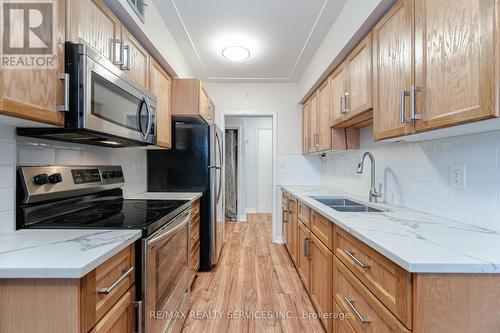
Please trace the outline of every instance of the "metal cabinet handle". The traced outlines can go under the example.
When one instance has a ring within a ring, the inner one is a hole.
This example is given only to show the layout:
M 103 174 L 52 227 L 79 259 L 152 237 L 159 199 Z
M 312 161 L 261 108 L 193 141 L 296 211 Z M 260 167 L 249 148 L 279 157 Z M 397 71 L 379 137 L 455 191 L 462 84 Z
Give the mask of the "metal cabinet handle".
M 411 123 L 411 118 L 406 118 L 406 97 L 410 95 L 410 92 L 405 90 L 401 92 L 401 98 L 400 117 L 400 122 L 403 124 L 407 123 Z
M 113 42 L 114 46 L 114 50 L 115 54 L 114 64 L 119 66 L 123 65 L 123 40 L 121 39 L 115 39 Z
M 317 148 L 319 148 L 320 144 L 319 146 L 319 135 L 320 134 L 316 133 L 314 135 L 314 146 Z
M 350 93 L 346 92 L 345 94 L 344 92 L 344 113 L 347 113 L 351 111 L 348 107 L 347 109 L 348 99 L 350 97 Z
M 284 224 L 286 222 L 288 222 L 287 217 L 287 210 L 285 209 L 284 208 L 282 212 L 283 214 L 283 220 Z
M 59 75 L 59 80 L 63 81 L 64 83 L 64 90 L 63 105 L 58 105 L 57 109 L 61 112 L 65 112 L 69 111 L 69 104 L 70 84 L 70 78 L 68 73 L 63 73 Z
M 129 45 L 124 45 L 123 48 L 123 63 L 121 67 L 122 70 L 130 70 L 131 54 Z
M 345 114 L 346 113 L 345 110 L 345 95 L 341 95 L 340 98 L 340 112 L 341 114 Z
M 311 242 L 310 238 L 305 238 L 306 253 L 305 257 L 309 260 L 313 259 L 312 258 L 310 254 L 310 240 Z
M 142 322 L 143 320 L 142 315 L 143 317 L 142 308 L 142 301 L 133 301 L 132 303 L 136 305 L 137 311 L 137 333 L 143 333 L 143 326 Z
M 360 313 L 355 307 L 353 303 L 355 302 L 351 300 L 346 297 L 344 297 L 345 300 L 349 306 L 358 318 L 362 324 L 366 324 L 371 322 L 370 321 L 364 318 Z
M 304 237 L 303 250 L 303 254 L 305 258 L 308 258 L 307 249 L 307 240 L 309 239 L 305 238 Z
M 365 269 L 369 268 L 370 266 L 365 264 L 355 257 L 352 252 L 343 250 L 345 253 L 362 268 Z
M 422 89 L 424 88 L 414 85 L 412 85 L 410 89 L 411 109 L 411 119 L 414 120 L 421 120 L 423 119 L 421 114 L 417 114 L 416 111 L 416 92 L 424 90 Z
M 106 295 L 110 293 L 127 277 L 134 269 L 134 267 L 132 267 L 125 271 L 124 271 L 123 275 L 110 286 L 111 287 L 106 288 L 102 288 L 98 290 L 98 293 L 101 294 L 106 294 Z

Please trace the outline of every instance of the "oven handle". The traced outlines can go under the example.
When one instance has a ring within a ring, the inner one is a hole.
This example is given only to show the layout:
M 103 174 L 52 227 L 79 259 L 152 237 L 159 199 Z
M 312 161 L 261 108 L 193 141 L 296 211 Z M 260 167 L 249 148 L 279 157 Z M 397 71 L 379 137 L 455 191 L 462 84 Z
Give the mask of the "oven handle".
M 160 230 L 160 232 L 152 237 L 151 239 L 147 240 L 147 245 L 150 246 L 167 236 L 170 235 L 179 229 L 187 225 L 190 219 L 190 215 L 189 210 L 187 212 L 183 213 L 181 213 L 182 216 L 177 217 L 176 220 L 180 220 L 182 217 L 183 221 L 172 227 L 168 226 L 169 227 L 164 230 Z

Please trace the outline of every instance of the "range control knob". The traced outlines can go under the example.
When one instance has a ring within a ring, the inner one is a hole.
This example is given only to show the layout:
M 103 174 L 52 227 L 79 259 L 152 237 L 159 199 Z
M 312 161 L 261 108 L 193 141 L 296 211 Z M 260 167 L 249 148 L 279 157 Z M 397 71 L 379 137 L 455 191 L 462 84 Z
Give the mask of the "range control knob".
M 49 182 L 48 175 L 46 174 L 41 174 L 34 176 L 33 180 L 34 184 L 39 185 L 39 186 L 47 184 Z
M 115 172 L 111 171 L 105 171 L 104 173 L 103 171 L 102 177 L 105 179 L 115 178 Z
M 62 177 L 61 173 L 54 173 L 48 177 L 49 182 L 53 184 L 56 184 L 62 182 Z

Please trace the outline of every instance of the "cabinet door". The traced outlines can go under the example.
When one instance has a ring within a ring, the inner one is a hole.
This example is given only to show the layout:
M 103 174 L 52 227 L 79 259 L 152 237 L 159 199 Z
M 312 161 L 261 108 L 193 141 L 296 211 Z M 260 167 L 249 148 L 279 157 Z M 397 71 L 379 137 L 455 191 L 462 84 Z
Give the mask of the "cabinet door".
M 212 120 L 210 114 L 210 100 L 207 93 L 206 92 L 202 87 L 200 87 L 199 100 L 199 112 L 200 116 L 208 122 L 212 122 Z
M 409 99 L 405 96 L 413 82 L 413 19 L 413 0 L 399 0 L 373 29 L 373 60 L 374 70 L 373 89 L 374 107 L 373 111 L 374 127 L 374 139 L 378 140 L 413 133 L 413 123 L 402 122 L 402 118 L 410 118 Z
M 290 212 L 288 224 L 289 228 L 288 235 L 289 238 L 288 241 L 290 245 L 289 247 L 289 251 L 293 262 L 296 264 L 297 260 L 297 251 L 298 247 L 297 242 L 297 235 L 298 231 L 297 220 L 297 199 L 293 198 L 289 198 L 289 212 Z
M 330 117 L 332 126 L 339 123 L 343 122 L 345 119 L 345 115 L 344 111 L 345 107 L 345 96 L 346 88 L 345 84 L 346 80 L 346 68 L 344 63 L 336 69 L 330 77 L 330 85 L 331 107 L 331 115 Z
M 318 142 L 318 135 L 319 137 L 318 128 L 318 117 L 317 98 L 316 94 L 310 98 L 309 103 L 310 104 L 309 109 L 309 152 L 317 152 L 319 147 Z
M 348 87 L 348 93 L 346 96 L 346 108 L 348 112 L 347 117 L 351 118 L 371 109 L 373 105 L 372 100 L 372 33 L 370 32 L 353 51 L 346 60 Z
M 166 148 L 172 148 L 171 131 L 172 127 L 171 120 L 171 79 L 161 66 L 152 58 L 150 60 L 149 89 L 157 98 L 157 105 L 155 117 L 156 117 L 156 123 L 157 145 Z
M 320 313 L 332 313 L 333 297 L 332 289 L 333 285 L 332 271 L 333 265 L 333 254 L 315 235 L 311 233 L 310 249 L 309 250 L 311 259 L 310 262 L 310 289 L 309 291 L 311 299 L 316 309 Z M 332 332 L 332 321 L 326 318 L 321 318 L 323 324 L 327 331 L 328 332 Z
M 44 68 L 36 69 L 2 68 L 0 71 L 0 114 L 20 118 L 41 122 L 57 126 L 64 126 L 64 113 L 58 111 L 58 106 L 63 104 L 64 96 L 64 83 L 59 79 L 59 75 L 64 73 L 64 59 L 65 27 L 66 18 L 65 11 L 65 1 L 56 1 L 52 4 L 55 6 L 54 13 L 55 17 L 54 38 L 56 57 L 54 58 L 55 64 L 54 68 L 42 69 Z
M 289 206 L 288 200 L 288 196 L 284 194 L 282 198 L 282 219 L 283 237 L 285 245 L 288 251 L 289 252 L 290 252 L 289 245 L 289 225 L 288 221 L 289 217 L 289 213 L 288 204 Z
M 309 291 L 309 282 L 310 262 L 310 258 L 308 254 L 308 250 L 310 239 L 310 231 L 299 219 L 298 224 L 298 242 L 297 265 L 297 270 L 299 274 L 306 289 Z
M 101 0 L 68 0 L 69 12 L 69 40 L 76 43 L 84 42 L 92 47 L 102 55 L 118 65 L 122 64 L 121 43 L 121 23 L 113 14 Z
M 308 100 L 303 106 L 302 115 L 302 153 L 305 154 L 309 152 L 309 137 L 310 137 L 309 133 L 310 127 L 309 123 L 310 119 L 310 104 Z
M 122 27 L 123 44 L 124 50 L 123 55 L 124 59 L 122 69 L 132 78 L 140 84 L 146 88 L 148 88 L 149 59 L 150 58 L 148 53 L 143 47 L 133 36 L 125 27 Z
M 133 286 L 130 290 L 125 293 L 102 319 L 96 325 L 91 331 L 91 333 L 131 333 L 135 331 L 135 307 L 134 305 L 135 291 Z
M 209 102 L 208 119 L 211 121 L 209 122 L 213 122 L 215 118 L 215 106 L 212 100 L 210 98 Z
M 499 42 L 495 37 L 498 32 L 497 9 L 497 0 L 456 0 L 451 7 L 446 1 L 415 0 L 415 42 L 417 46 L 415 56 L 415 78 L 416 88 L 421 90 L 416 92 L 416 108 L 422 119 L 415 122 L 417 132 L 488 118 L 496 116 L 498 73 L 495 66 L 498 61 L 498 56 L 495 51 Z
M 331 150 L 331 138 L 330 115 L 330 80 L 327 79 L 318 89 L 317 93 L 318 131 L 318 135 L 317 142 L 319 151 Z

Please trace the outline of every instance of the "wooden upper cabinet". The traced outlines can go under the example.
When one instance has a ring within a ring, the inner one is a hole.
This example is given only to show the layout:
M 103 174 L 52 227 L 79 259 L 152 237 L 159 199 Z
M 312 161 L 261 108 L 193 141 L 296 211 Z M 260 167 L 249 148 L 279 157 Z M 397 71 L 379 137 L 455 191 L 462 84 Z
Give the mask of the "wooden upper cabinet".
M 54 21 L 55 23 L 54 30 L 55 55 L 53 68 L 28 69 L 10 68 L 4 68 L 0 69 L 0 114 L 49 124 L 57 126 L 64 126 L 64 113 L 59 111 L 59 106 L 63 104 L 64 98 L 64 82 L 60 79 L 60 75 L 65 72 L 64 65 L 64 45 L 66 38 L 65 28 L 66 18 L 65 1 L 54 1 Z
M 330 115 L 330 80 L 327 79 L 317 90 L 317 116 L 318 114 L 317 122 L 318 120 L 317 129 L 317 141 L 318 151 L 323 151 L 330 150 L 332 144 L 331 140 Z
M 196 79 L 174 79 L 172 82 L 172 115 L 185 115 L 200 116 L 208 123 L 212 123 L 214 120 L 215 107 L 200 80 Z
M 319 149 L 318 138 L 319 134 L 318 125 L 318 110 L 317 95 L 316 93 L 309 99 L 309 152 L 317 152 Z
M 339 110 L 335 112 L 334 116 L 333 125 L 338 128 L 355 127 L 362 127 L 371 124 L 373 115 L 372 110 L 373 105 L 372 100 L 372 33 L 370 32 L 349 55 L 340 68 L 340 73 L 335 73 L 336 81 L 339 81 L 343 75 L 344 79 L 344 93 L 338 96 L 343 83 L 337 82 L 336 86 L 335 99 L 337 99 L 335 103 Z M 345 75 L 342 73 L 345 69 Z
M 171 112 L 171 78 L 159 64 L 152 58 L 150 59 L 149 82 L 149 90 L 157 97 L 156 120 L 156 124 L 157 146 L 165 148 L 172 148 L 172 135 Z
M 337 123 L 342 123 L 346 119 L 346 115 L 344 110 L 346 89 L 346 71 L 345 62 L 336 69 L 330 77 L 330 83 L 331 111 L 330 118 L 331 122 L 331 126 L 333 126 Z
M 310 119 L 310 102 L 308 101 L 303 105 L 302 116 L 302 150 L 303 154 L 305 154 L 309 152 L 309 145 L 310 133 L 309 135 L 310 125 L 309 123 Z
M 456 0 L 451 7 L 444 1 L 415 0 L 415 42 L 416 46 L 415 61 L 416 110 L 423 120 L 415 120 L 416 132 L 498 116 L 496 108 L 499 78 L 496 66 L 498 62 L 497 46 L 498 42 L 498 3 L 494 0 Z
M 373 29 L 373 62 L 374 66 L 373 85 L 374 108 L 373 112 L 374 124 L 374 134 L 375 140 L 405 135 L 411 133 L 413 129 L 411 121 L 407 122 L 401 118 L 410 118 L 409 90 L 413 80 L 413 19 L 414 13 L 412 0 L 399 0 Z
M 149 60 L 149 54 L 144 48 L 125 27 L 122 27 L 123 49 L 123 65 L 121 66 L 122 70 L 137 82 L 146 88 L 148 88 Z
M 121 33 L 122 25 L 118 19 L 101 0 L 68 0 L 68 10 L 69 16 L 68 25 L 68 40 L 77 43 L 85 43 L 92 47 L 103 56 L 114 62 L 118 66 L 122 64 L 123 60 L 123 56 L 121 50 L 122 37 Z

